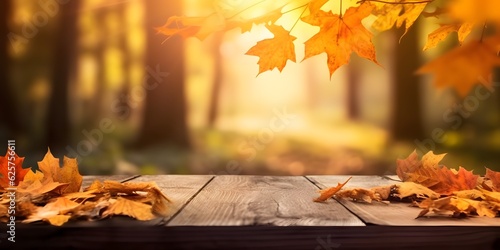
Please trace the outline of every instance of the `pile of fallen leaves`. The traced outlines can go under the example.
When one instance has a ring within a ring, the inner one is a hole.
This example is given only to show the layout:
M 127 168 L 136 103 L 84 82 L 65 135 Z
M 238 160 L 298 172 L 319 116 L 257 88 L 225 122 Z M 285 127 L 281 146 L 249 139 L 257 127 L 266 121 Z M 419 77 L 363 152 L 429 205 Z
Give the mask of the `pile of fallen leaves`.
M 11 183 L 8 177 L 13 175 L 8 173 L 8 161 L 11 151 L 8 149 L 7 155 L 0 158 L 0 216 L 0 220 L 5 221 L 9 220 L 10 216 L 15 216 L 16 220 L 21 218 L 25 224 L 37 221 L 46 221 L 53 225 L 59 226 L 71 219 L 90 220 L 96 220 L 105 218 L 115 215 L 124 215 L 140 220 L 150 220 L 158 216 L 167 216 L 170 201 L 160 190 L 154 182 L 142 183 L 122 183 L 114 181 L 107 181 L 101 182 L 97 180 L 82 191 L 81 187 L 83 178 L 79 173 L 76 159 L 64 157 L 62 168 L 59 159 L 54 157 L 49 150 L 42 161 L 38 162 L 39 171 L 34 172 L 29 168 L 22 168 L 24 158 L 14 154 L 15 172 L 15 180 Z M 12 207 L 11 198 L 15 200 L 15 207 Z M 15 215 L 8 211 L 13 209 Z
M 431 212 L 442 215 L 457 217 L 478 216 L 496 217 L 500 215 L 500 173 L 487 169 L 483 178 L 461 167 L 457 170 L 439 164 L 446 154 L 435 155 L 431 150 L 420 159 L 415 151 L 405 159 L 397 161 L 397 174 L 403 182 L 391 185 L 369 188 L 356 188 L 341 190 L 350 179 L 333 187 L 320 191 L 321 195 L 314 201 L 325 201 L 331 197 L 342 198 L 349 198 L 354 201 L 370 203 L 374 201 L 382 202 L 393 201 L 412 202 L 412 205 L 423 209 L 417 217 L 421 217 Z

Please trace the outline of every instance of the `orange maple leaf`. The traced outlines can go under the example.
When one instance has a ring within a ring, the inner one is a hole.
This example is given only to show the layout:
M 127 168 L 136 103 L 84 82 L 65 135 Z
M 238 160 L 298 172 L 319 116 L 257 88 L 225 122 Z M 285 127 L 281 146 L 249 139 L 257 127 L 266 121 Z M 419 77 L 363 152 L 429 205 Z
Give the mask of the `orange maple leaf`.
M 0 179 L 0 187 L 5 188 L 12 186 L 18 186 L 19 182 L 21 182 L 24 178 L 24 176 L 31 170 L 28 168 L 22 168 L 23 160 L 24 162 L 24 157 L 19 157 L 15 152 L 8 149 L 5 157 L 0 156 L 0 173 L 2 176 Z M 9 179 L 12 178 L 12 180 Z
M 486 173 L 485 177 L 489 179 L 490 180 L 492 184 L 491 188 L 495 191 L 500 192 L 500 172 L 496 172 L 491 170 L 487 168 L 486 169 Z
M 327 62 L 331 76 L 339 67 L 348 63 L 352 52 L 356 53 L 360 56 L 372 61 L 377 64 L 375 49 L 372 39 L 373 34 L 364 27 L 361 21 L 370 14 L 373 7 L 369 4 L 363 4 L 357 7 L 352 7 L 347 10 L 343 16 L 338 15 L 320 10 L 315 13 L 302 18 L 303 21 L 312 25 L 320 27 L 320 31 L 315 35 L 305 42 L 305 56 L 304 60 L 311 57 L 325 52 L 327 55 Z
M 311 15 L 312 15 L 316 14 L 325 3 L 329 1 L 330 0 L 313 0 L 308 3 L 308 8 Z
M 38 166 L 44 175 L 44 179 L 50 178 L 53 182 L 66 183 L 69 185 L 61 190 L 63 194 L 67 193 L 78 192 L 80 189 L 83 179 L 78 170 L 78 165 L 76 159 L 64 157 L 63 163 L 63 167 L 61 168 L 59 163 L 59 159 L 54 157 L 51 153 L 49 149 L 42 161 L 38 162 Z
M 268 70 L 272 70 L 277 67 L 280 73 L 285 66 L 288 60 L 295 62 L 296 60 L 295 53 L 295 49 L 293 41 L 297 38 L 290 35 L 289 31 L 286 31 L 282 26 L 272 25 L 266 25 L 267 29 L 274 34 L 274 38 L 264 40 L 260 41 L 246 52 L 246 55 L 252 55 L 257 56 L 260 58 L 258 62 L 259 66 L 259 74 Z
M 500 66 L 500 59 L 497 54 L 500 43 L 500 37 L 493 37 L 480 41 L 473 41 L 456 48 L 421 67 L 416 73 L 423 74 L 431 73 L 435 74 L 435 79 L 434 84 L 438 87 L 453 87 L 458 93 L 462 97 L 466 96 L 473 86 L 478 82 L 491 89 L 491 75 L 492 71 L 495 66 Z
M 156 28 L 157 32 L 164 35 L 168 37 L 172 36 L 177 35 L 184 37 L 184 38 L 196 36 L 204 22 L 209 17 L 189 17 L 175 16 L 171 16 L 163 26 Z
M 421 162 L 418 158 L 415 151 L 406 159 L 397 161 L 397 173 L 401 180 L 407 182 L 414 182 L 422 185 L 438 193 L 446 195 L 454 193 L 452 192 L 472 189 L 476 188 L 478 176 L 473 174 L 472 171 L 468 171 L 461 167 L 460 167 L 458 171 L 453 171 L 444 166 L 442 166 L 438 163 L 444 158 L 445 154 L 436 155 L 431 151 L 422 157 Z
M 353 177 L 349 177 L 344 183 L 337 183 L 339 184 L 335 187 L 328 188 L 323 190 L 319 190 L 320 194 L 320 197 L 317 198 L 313 201 L 317 202 L 321 202 L 325 201 L 330 198 L 334 196 L 338 191 L 340 191 L 343 186 L 347 184 L 347 182 Z
M 453 1 L 448 1 L 447 9 L 451 18 L 457 20 L 465 22 L 479 23 L 490 22 L 500 22 L 500 1 L 496 0 L 455 0 Z

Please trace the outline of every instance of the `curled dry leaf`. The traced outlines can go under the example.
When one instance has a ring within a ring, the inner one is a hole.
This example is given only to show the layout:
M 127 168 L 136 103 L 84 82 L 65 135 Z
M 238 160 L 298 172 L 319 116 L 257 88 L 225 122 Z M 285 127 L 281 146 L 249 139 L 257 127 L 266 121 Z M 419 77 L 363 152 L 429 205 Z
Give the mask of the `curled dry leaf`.
M 118 197 L 114 203 L 113 202 L 105 212 L 104 210 L 103 216 L 105 217 L 113 215 L 123 215 L 127 216 L 132 217 L 139 220 L 151 220 L 155 217 L 152 211 L 152 207 L 148 205 L 139 202 L 133 201 L 120 197 Z
M 355 188 L 353 189 L 343 190 L 337 193 L 335 197 L 344 198 L 350 198 L 354 201 L 360 201 L 368 203 L 372 203 L 372 200 L 378 201 L 382 201 L 382 200 L 379 194 L 374 192 L 373 190 L 360 188 Z
M 416 199 L 430 198 L 434 199 L 439 198 L 439 194 L 426 187 L 416 183 L 410 182 L 403 182 L 403 183 L 392 185 L 396 189 L 392 189 L 394 190 L 393 196 L 395 196 L 401 199 L 414 196 Z
M 497 212 L 500 207 L 500 203 L 491 202 L 485 201 L 478 201 L 469 199 L 454 197 L 446 197 L 439 199 L 435 200 L 429 199 L 424 201 L 419 204 L 419 207 L 423 209 L 417 217 L 418 218 L 422 217 L 431 212 L 442 215 L 451 215 L 458 218 L 461 214 L 468 215 L 474 215 L 485 216 L 493 218 L 497 215 Z
M 490 190 L 500 192 L 500 172 L 496 172 L 486 168 L 486 173 L 485 177 L 489 180 L 489 186 Z
M 496 192 L 488 191 L 483 189 L 479 189 L 483 194 L 485 198 L 485 200 L 489 201 L 498 202 L 500 203 L 500 192 Z
M 330 198 L 334 196 L 352 177 L 350 177 L 343 183 L 337 183 L 339 184 L 335 187 L 332 187 L 327 189 L 319 190 L 321 196 L 313 200 L 316 202 L 320 202 L 325 201 Z
M 473 189 L 475 190 L 465 190 L 453 192 L 453 195 L 459 198 L 462 198 L 474 200 L 486 200 L 486 198 L 484 194 L 479 190 Z
M 399 200 L 410 197 L 414 199 L 414 200 L 430 198 L 438 198 L 439 194 L 419 184 L 408 182 L 398 183 L 398 184 L 383 186 L 375 187 L 368 189 L 358 188 L 343 190 L 337 193 L 335 197 L 344 198 L 350 198 L 355 201 L 360 201 L 370 203 L 374 200 L 376 201 L 389 200 L 393 197 L 395 197 Z

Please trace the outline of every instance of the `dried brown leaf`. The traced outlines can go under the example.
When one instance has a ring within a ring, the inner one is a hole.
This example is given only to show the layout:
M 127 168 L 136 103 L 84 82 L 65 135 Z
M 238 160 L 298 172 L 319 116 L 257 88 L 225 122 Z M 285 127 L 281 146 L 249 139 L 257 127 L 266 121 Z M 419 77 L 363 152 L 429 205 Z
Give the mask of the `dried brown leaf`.
M 327 188 L 328 189 L 319 190 L 321 196 L 313 200 L 316 202 L 321 202 L 325 201 L 330 198 L 334 196 L 352 177 L 350 177 L 343 183 L 337 183 L 339 184 L 335 187 Z
M 140 220 L 150 220 L 156 217 L 154 215 L 152 212 L 152 206 L 142 203 L 133 201 L 120 197 L 118 197 L 115 202 L 110 205 L 106 211 L 104 211 L 103 216 L 106 217 L 112 215 L 123 215 L 131 217 Z
M 356 188 L 352 189 L 344 190 L 337 192 L 336 197 L 343 198 L 350 198 L 354 201 L 360 201 L 368 203 L 372 203 L 372 200 L 378 201 L 382 201 L 379 194 L 374 192 L 373 190 L 360 188 Z

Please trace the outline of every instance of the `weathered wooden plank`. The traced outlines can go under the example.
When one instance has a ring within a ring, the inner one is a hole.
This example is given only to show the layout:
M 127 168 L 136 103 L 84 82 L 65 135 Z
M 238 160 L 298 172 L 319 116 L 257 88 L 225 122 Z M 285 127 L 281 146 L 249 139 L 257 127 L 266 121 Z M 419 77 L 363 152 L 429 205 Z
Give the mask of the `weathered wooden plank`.
M 99 176 L 83 176 L 82 187 L 84 188 L 90 185 L 93 181 L 97 180 L 102 181 L 106 180 L 110 180 L 122 182 L 128 181 L 128 180 L 139 176 L 135 175 L 113 175 L 107 176 L 101 175 Z
M 440 216 L 432 216 L 416 219 L 415 218 L 419 213 L 421 209 L 414 207 L 410 207 L 408 203 L 391 202 L 389 205 L 382 203 L 374 202 L 371 204 L 359 203 L 344 199 L 338 200 L 348 209 L 357 215 L 367 224 L 404 226 L 494 226 L 500 226 L 500 218 L 488 218 L 484 217 L 464 218 L 460 219 Z M 346 184 L 345 188 L 361 187 L 366 188 L 397 183 L 397 181 L 393 181 L 386 177 L 374 176 L 355 176 Z M 344 182 L 349 176 L 307 176 L 307 178 L 322 188 L 335 186 L 340 182 Z
M 36 225 L 28 226 L 24 224 L 20 225 L 16 233 L 16 243 L 5 245 L 3 249 L 39 249 L 40 247 L 54 249 L 198 249 L 260 249 L 293 250 L 310 249 L 323 250 L 344 249 L 475 249 L 500 249 L 500 230 L 496 227 L 448 227 L 424 226 L 420 227 L 402 226 L 326 226 L 288 226 L 284 227 L 276 226 L 177 226 L 169 227 L 147 226 L 137 224 L 123 225 L 111 224 L 106 221 L 90 222 L 102 225 L 97 227 L 55 227 Z
M 339 204 L 334 202 L 327 204 L 316 203 L 311 200 L 317 196 L 317 188 L 303 177 L 297 176 L 284 177 L 268 176 L 241 176 L 223 175 L 216 177 L 174 218 L 169 222 L 168 226 L 192 225 L 203 226 L 256 225 L 266 225 L 287 226 L 294 225 L 337 226 L 341 225 L 348 226 L 364 226 L 362 222 Z
M 187 202 L 191 200 L 213 177 L 212 175 L 143 175 L 128 182 L 155 182 L 166 196 L 173 201 L 171 207 L 170 216 L 164 219 L 164 221 L 168 221 L 169 217 L 174 215 L 187 204 Z

